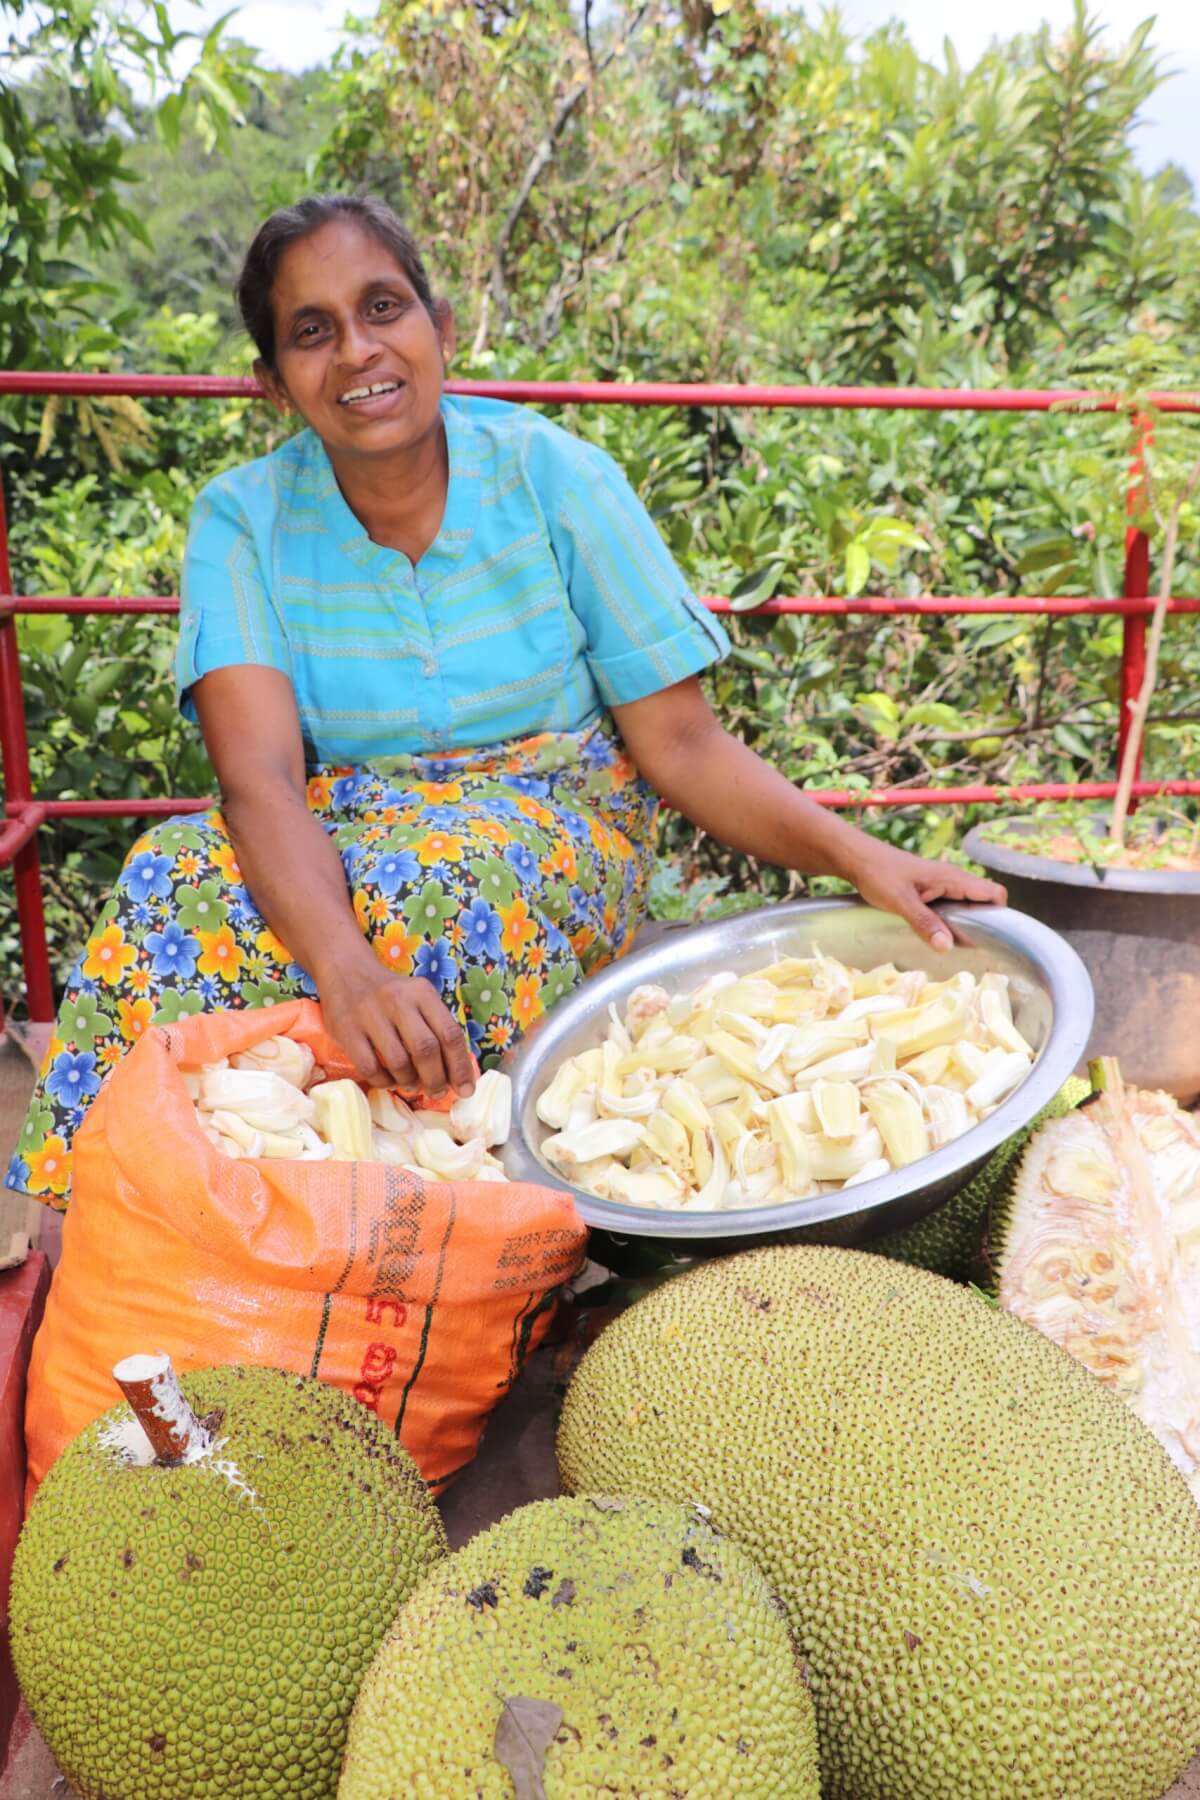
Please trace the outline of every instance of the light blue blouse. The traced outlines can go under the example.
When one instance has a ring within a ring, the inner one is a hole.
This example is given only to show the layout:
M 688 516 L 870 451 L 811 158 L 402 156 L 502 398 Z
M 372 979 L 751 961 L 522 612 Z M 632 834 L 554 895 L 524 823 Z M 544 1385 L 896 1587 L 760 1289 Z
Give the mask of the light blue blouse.
M 445 396 L 441 402 L 449 449 L 449 488 L 442 528 L 415 568 L 403 553 L 374 543 L 345 502 L 320 439 L 307 429 L 265 457 L 223 474 L 204 487 L 193 508 L 184 565 L 177 679 L 183 709 L 195 718 L 188 690 L 203 674 L 225 665 L 254 664 L 280 669 L 293 683 L 309 763 L 366 763 L 383 756 L 488 745 L 545 731 L 582 730 L 608 706 L 648 696 L 720 660 L 729 649 L 727 635 L 692 593 L 639 500 L 611 458 L 528 408 L 479 398 Z

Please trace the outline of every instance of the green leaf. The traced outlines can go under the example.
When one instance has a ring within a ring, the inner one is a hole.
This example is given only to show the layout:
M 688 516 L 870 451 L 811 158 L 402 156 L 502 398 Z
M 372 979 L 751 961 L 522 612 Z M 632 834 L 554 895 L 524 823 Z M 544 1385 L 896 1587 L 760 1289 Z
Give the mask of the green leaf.
M 952 705 L 934 701 L 924 701 L 909 707 L 905 712 L 901 724 L 903 729 L 912 726 L 923 726 L 952 731 L 964 729 L 967 724 L 960 712 Z
M 881 692 L 873 693 L 859 693 L 857 710 L 864 723 L 879 736 L 890 741 L 896 739 L 899 734 L 899 707 L 890 695 Z
M 164 144 L 169 151 L 174 152 L 179 148 L 182 121 L 187 101 L 182 93 L 177 93 L 167 97 L 160 106 L 155 116 L 155 123 Z
M 71 619 L 60 614 L 19 615 L 18 630 L 18 639 L 22 649 L 34 650 L 50 655 L 62 647 L 71 637 Z
M 217 118 L 213 122 L 229 120 L 242 125 L 245 121 L 242 109 L 237 98 L 228 86 L 203 60 L 195 64 L 188 79 L 206 91 Z
M 862 594 L 867 584 L 870 574 L 871 558 L 869 550 L 860 539 L 854 539 L 846 547 L 844 555 L 844 584 L 845 592 L 848 597 L 856 597 Z
M 128 672 L 124 661 L 115 661 L 101 667 L 83 684 L 82 690 L 91 700 L 98 701 L 104 698 L 120 683 Z
M 778 563 L 772 563 L 762 570 L 750 572 L 740 580 L 731 593 L 731 609 L 736 612 L 747 611 L 761 605 L 772 596 L 780 581 L 784 567 Z
M 971 620 L 965 630 L 974 649 L 980 650 L 997 647 L 1025 635 L 1030 628 L 1025 619 L 1017 618 L 992 620 L 980 626 Z

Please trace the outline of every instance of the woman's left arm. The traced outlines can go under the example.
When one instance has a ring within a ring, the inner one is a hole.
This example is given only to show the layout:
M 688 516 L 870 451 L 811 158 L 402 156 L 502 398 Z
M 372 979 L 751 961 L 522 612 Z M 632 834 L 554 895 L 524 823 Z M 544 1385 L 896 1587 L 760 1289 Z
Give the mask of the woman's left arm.
M 952 935 L 929 903 L 941 898 L 1004 904 L 1005 888 L 946 863 L 929 861 L 878 841 L 815 803 L 719 724 L 695 677 L 639 700 L 612 708 L 622 738 L 638 770 L 666 802 L 719 841 L 760 860 L 806 873 L 838 876 L 851 883 L 871 906 L 901 915 L 934 949 L 950 948 Z

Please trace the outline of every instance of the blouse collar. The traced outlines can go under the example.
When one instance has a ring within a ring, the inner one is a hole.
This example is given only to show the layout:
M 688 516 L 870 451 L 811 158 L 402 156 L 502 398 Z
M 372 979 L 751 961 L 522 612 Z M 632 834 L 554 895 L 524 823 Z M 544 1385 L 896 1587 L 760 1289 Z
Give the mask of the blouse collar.
M 480 463 L 476 431 L 462 402 L 444 394 L 438 405 L 447 439 L 448 481 L 445 509 L 438 532 L 418 563 L 419 568 L 461 560 L 470 542 L 479 508 Z M 328 517 L 340 549 L 360 567 L 383 560 L 398 559 L 409 568 L 413 567 L 404 552 L 373 542 L 341 491 L 324 443 L 309 427 L 302 434 L 313 477 L 313 495 Z

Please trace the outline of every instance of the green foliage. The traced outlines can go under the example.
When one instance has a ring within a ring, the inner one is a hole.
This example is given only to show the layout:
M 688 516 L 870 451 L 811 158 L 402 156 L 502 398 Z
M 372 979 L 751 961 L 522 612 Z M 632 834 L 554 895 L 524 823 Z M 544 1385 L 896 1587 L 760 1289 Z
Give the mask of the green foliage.
M 246 48 L 224 46 L 221 21 L 200 41 L 198 58 L 184 81 L 174 81 L 172 58 L 196 33 L 174 30 L 163 0 L 146 5 L 111 4 L 106 0 L 62 0 L 35 6 L 24 0 L 0 0 L 0 26 L 8 27 L 8 43 L 0 52 L 0 361 L 7 368 L 64 360 L 74 324 L 103 289 L 90 260 L 133 239 L 152 244 L 141 209 L 128 190 L 138 177 L 126 157 L 131 129 L 156 129 L 168 146 L 177 146 L 183 117 L 189 110 L 204 139 L 229 151 L 244 102 L 263 80 Z M 135 101 L 135 83 L 157 96 L 147 108 Z
M 136 329 L 156 367 L 164 366 L 160 349 L 142 321 L 166 307 L 174 313 L 215 314 L 226 330 L 207 366 L 238 357 L 241 330 L 231 294 L 244 252 L 259 223 L 270 211 L 295 199 L 307 184 L 306 171 L 334 121 L 330 83 L 325 72 L 312 71 L 301 76 L 276 75 L 268 90 L 256 90 L 245 101 L 245 122 L 237 127 L 234 147 L 210 144 L 200 135 L 198 102 L 189 100 L 182 111 L 183 136 L 170 146 L 159 135 L 142 133 L 130 146 L 126 158 L 140 185 L 138 192 L 154 194 L 151 244 L 132 241 L 97 255 L 97 267 L 136 312 Z
M 10 462 L 9 500 L 15 580 L 20 591 L 79 595 L 168 595 L 177 591 L 188 514 L 195 490 L 214 473 L 268 449 L 276 422 L 262 408 L 237 400 L 179 405 L 155 400 L 138 409 L 140 425 L 115 461 L 77 433 L 83 401 L 53 412 L 30 400 L 10 405 L 8 431 L 20 449 Z M 171 618 L 37 615 L 18 619 L 34 789 L 56 799 L 194 795 L 214 792 L 214 779 L 198 733 L 179 718 L 172 674 L 177 627 Z M 134 836 L 136 822 L 124 819 L 65 820 L 39 837 L 56 974 L 65 975 Z M 159 365 L 200 372 L 211 368 L 222 330 L 215 317 L 182 314 L 146 322 Z M 21 963 L 10 881 L 0 886 L 0 962 L 15 973 Z M 19 458 L 39 430 L 44 454 Z

